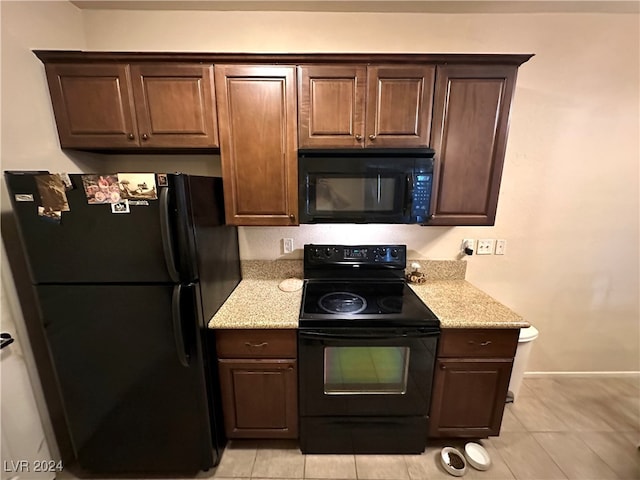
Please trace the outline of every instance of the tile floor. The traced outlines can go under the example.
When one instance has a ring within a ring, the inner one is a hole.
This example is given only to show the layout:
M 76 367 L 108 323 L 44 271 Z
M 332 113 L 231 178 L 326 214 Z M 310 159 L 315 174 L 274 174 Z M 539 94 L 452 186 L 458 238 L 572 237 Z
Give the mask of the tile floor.
M 482 472 L 469 468 L 465 477 L 472 479 L 502 480 L 591 479 L 598 480 L 615 479 L 640 480 L 640 380 L 625 378 L 526 378 L 515 402 L 506 406 L 500 436 L 480 441 L 490 453 L 492 464 L 490 469 Z M 445 472 L 439 463 L 439 450 L 444 445 L 463 446 L 464 442 L 430 442 L 425 453 L 418 455 L 302 455 L 294 442 L 266 441 L 232 441 L 227 447 L 217 468 L 206 476 L 218 480 L 243 479 L 333 479 L 430 480 L 455 478 Z

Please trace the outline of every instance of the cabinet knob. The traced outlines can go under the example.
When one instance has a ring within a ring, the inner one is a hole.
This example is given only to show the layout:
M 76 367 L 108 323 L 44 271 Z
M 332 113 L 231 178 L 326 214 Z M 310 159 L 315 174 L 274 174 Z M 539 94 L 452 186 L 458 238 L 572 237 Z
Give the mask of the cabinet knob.
M 370 136 L 369 134 L 369 138 L 370 140 L 374 140 L 376 139 L 376 135 L 372 134 Z
M 445 370 L 446 369 L 446 365 L 442 364 L 441 363 L 440 368 L 441 370 Z
M 290 214 L 289 217 L 289 219 L 293 222 L 295 222 L 295 214 Z
M 133 140 L 135 137 L 133 133 L 129 133 L 127 136 L 129 140 Z
M 147 139 L 149 138 L 148 135 L 146 133 L 142 134 L 142 137 L 141 137 L 143 141 L 149 140 Z
M 363 137 L 361 136 L 363 135 L 357 134 L 356 133 L 355 138 L 357 141 L 361 141 Z

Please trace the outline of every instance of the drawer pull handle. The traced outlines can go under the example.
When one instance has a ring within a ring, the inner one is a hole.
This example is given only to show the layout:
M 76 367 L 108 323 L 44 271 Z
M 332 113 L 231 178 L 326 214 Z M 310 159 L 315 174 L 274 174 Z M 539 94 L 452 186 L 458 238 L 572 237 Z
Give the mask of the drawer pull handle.
M 492 342 L 488 340 L 486 341 L 484 341 L 479 344 L 481 346 L 487 346 L 491 344 Z M 468 344 L 473 345 L 475 345 L 475 341 L 469 339 Z
M 259 348 L 264 347 L 268 345 L 268 342 L 263 342 L 259 344 L 252 343 L 250 342 L 245 342 L 245 345 L 250 348 Z

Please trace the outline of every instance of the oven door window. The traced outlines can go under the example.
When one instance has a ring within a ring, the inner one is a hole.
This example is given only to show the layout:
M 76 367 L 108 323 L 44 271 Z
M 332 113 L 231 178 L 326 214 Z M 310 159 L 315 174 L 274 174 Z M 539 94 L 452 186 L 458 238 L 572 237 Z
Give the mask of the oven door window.
M 344 347 L 324 347 L 324 393 L 328 395 L 361 394 L 405 394 L 407 390 L 407 377 L 409 362 L 409 348 L 405 346 L 371 346 L 361 347 L 348 346 Z
M 324 215 L 356 213 L 367 213 L 390 214 L 399 213 L 403 196 L 403 188 L 400 175 L 380 175 L 376 174 L 370 175 L 352 176 L 328 174 L 310 175 L 310 184 L 316 187 L 310 192 L 309 205 L 309 213 L 316 215 Z

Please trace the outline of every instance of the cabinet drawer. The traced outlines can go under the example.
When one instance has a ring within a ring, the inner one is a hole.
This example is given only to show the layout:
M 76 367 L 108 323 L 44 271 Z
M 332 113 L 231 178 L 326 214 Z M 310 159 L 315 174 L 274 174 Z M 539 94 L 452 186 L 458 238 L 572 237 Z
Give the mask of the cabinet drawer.
M 239 329 L 235 330 L 216 330 L 216 340 L 217 354 L 219 358 L 296 358 L 297 354 L 297 347 L 296 330 L 280 330 L 262 329 L 258 330 L 246 329 Z
M 514 357 L 517 345 L 519 334 L 519 329 L 443 329 L 438 348 L 438 357 L 497 357 L 510 358 Z

